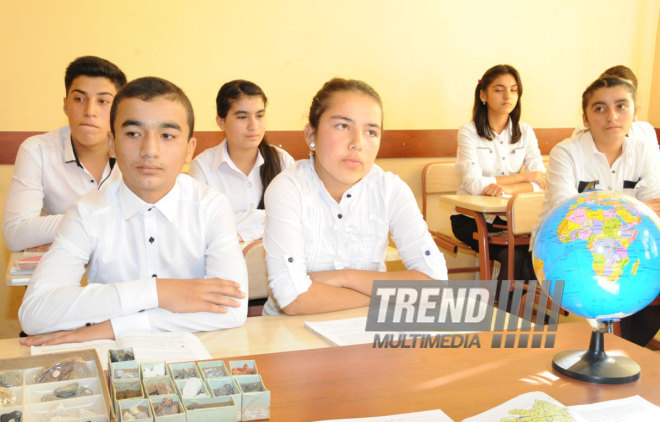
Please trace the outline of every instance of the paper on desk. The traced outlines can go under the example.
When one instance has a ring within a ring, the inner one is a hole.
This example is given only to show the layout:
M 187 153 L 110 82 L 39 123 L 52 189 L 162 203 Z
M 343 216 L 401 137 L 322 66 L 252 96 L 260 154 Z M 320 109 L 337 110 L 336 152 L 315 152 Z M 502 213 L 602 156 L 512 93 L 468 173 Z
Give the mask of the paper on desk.
M 463 420 L 463 422 L 492 422 L 490 421 L 514 422 L 520 420 L 528 420 L 532 421 L 536 420 L 578 422 L 588 422 L 588 419 L 584 419 L 568 408 L 550 396 L 542 392 L 530 392 L 518 396 L 498 406 L 472 417 Z
M 660 421 L 660 408 L 648 401 L 638 395 L 627 398 L 607 401 L 592 404 L 571 406 L 567 407 L 573 412 L 588 421 L 609 422 L 618 422 L 623 420 L 638 421 Z
M 373 343 L 375 332 L 365 332 L 367 317 L 357 317 L 348 319 L 312 322 L 306 321 L 305 326 L 319 336 L 336 346 L 342 346 L 360 344 Z
M 108 350 L 118 348 L 132 347 L 136 360 L 142 362 L 155 361 L 177 362 L 212 359 L 211 355 L 198 338 L 189 332 L 168 332 L 164 333 L 146 333 L 124 336 L 116 340 L 100 340 L 49 346 L 32 346 L 31 355 L 38 355 L 50 353 L 73 351 L 88 349 L 95 349 L 105 370 L 107 370 Z
M 318 421 L 319 422 L 453 422 L 453 420 L 440 410 L 434 410 L 410 413 L 384 416 L 376 417 L 341 419 Z

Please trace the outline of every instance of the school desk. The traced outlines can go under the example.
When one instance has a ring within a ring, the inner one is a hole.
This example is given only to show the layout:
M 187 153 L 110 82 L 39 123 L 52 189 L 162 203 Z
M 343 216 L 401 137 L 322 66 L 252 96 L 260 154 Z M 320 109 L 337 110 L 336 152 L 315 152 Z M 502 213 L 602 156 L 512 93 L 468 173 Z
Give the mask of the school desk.
M 641 378 L 633 383 L 618 385 L 591 384 L 570 379 L 553 372 L 551 368 L 552 356 L 559 351 L 587 348 L 591 330 L 586 322 L 558 324 L 555 347 L 546 349 L 490 348 L 492 333 L 478 333 L 481 348 L 373 348 L 371 344 L 341 347 L 333 347 L 304 327 L 304 321 L 347 318 L 366 315 L 366 308 L 309 316 L 274 316 L 249 318 L 245 326 L 234 329 L 197 334 L 214 358 L 229 359 L 254 359 L 267 387 L 271 392 L 271 421 L 306 421 L 322 419 L 373 416 L 419 411 L 439 408 L 456 420 L 477 414 L 525 392 L 543 391 L 566 405 L 591 403 L 638 394 L 660 406 L 660 354 L 640 347 L 612 335 L 605 335 L 605 348 L 608 353 L 625 355 L 635 360 L 642 368 Z M 2 339 L 0 343 L 0 356 L 4 358 L 29 355 L 29 348 L 18 345 L 18 339 Z
M 477 225 L 477 239 L 479 247 L 479 258 L 480 276 L 481 280 L 490 280 L 492 276 L 490 262 L 488 243 L 488 232 L 484 214 L 488 214 L 502 216 L 506 214 L 508 198 L 490 196 L 461 194 L 440 195 L 440 200 L 454 207 L 457 212 L 474 218 Z

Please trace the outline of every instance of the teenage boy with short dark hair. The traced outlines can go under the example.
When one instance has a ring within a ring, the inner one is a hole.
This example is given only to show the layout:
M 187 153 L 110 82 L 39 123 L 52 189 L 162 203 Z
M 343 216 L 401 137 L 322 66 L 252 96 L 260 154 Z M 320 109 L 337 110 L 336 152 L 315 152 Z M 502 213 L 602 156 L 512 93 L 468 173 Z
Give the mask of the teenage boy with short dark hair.
M 51 243 L 64 212 L 72 202 L 87 192 L 100 189 L 122 177 L 110 155 L 107 140 L 110 108 L 115 94 L 126 82 L 126 76 L 116 65 L 102 58 L 90 56 L 76 58 L 67 68 L 65 74 L 65 85 L 66 93 L 63 106 L 69 125 L 50 132 L 31 137 L 22 143 L 17 154 L 12 180 L 7 197 L 2 228 L 8 249 L 16 251 Z
M 110 116 L 112 133 L 110 139 L 123 178 L 100 192 L 90 193 L 74 203 L 64 216 L 54 243 L 37 268 L 28 287 L 19 315 L 24 331 L 33 336 L 22 340 L 23 344 L 52 344 L 115 337 L 134 332 L 157 331 L 202 331 L 239 326 L 245 322 L 247 311 L 247 271 L 237 236 L 230 202 L 224 195 L 180 173 L 183 164 L 191 160 L 196 142 L 192 136 L 194 117 L 189 100 L 177 86 L 160 78 L 148 77 L 129 82 L 117 95 Z M 79 281 L 85 271 L 89 285 L 81 287 Z

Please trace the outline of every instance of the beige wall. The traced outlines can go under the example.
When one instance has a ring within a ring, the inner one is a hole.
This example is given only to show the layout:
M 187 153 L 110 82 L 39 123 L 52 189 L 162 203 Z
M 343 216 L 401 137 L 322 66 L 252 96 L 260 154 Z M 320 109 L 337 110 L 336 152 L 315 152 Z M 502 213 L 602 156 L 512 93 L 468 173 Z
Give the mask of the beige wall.
M 536 127 L 570 127 L 577 124 L 580 92 L 604 69 L 615 64 L 627 64 L 639 75 L 641 118 L 646 118 L 652 76 L 659 4 L 658 0 L 565 0 L 543 1 L 513 0 L 416 0 L 405 2 L 398 0 L 283 0 L 252 2 L 220 0 L 118 0 L 109 2 L 32 0 L 28 2 L 0 0 L 0 130 L 46 130 L 65 123 L 61 108 L 63 70 L 74 57 L 85 54 L 97 54 L 118 63 L 130 78 L 147 75 L 163 76 L 181 85 L 194 102 L 200 130 L 215 130 L 213 101 L 220 83 L 237 77 L 251 79 L 262 85 L 271 100 L 268 114 L 271 130 L 301 130 L 312 95 L 326 79 L 337 75 L 366 79 L 381 93 L 385 104 L 386 127 L 400 129 L 454 129 L 469 120 L 474 86 L 485 70 L 493 64 L 505 62 L 515 65 L 521 72 L 525 87 L 523 119 Z

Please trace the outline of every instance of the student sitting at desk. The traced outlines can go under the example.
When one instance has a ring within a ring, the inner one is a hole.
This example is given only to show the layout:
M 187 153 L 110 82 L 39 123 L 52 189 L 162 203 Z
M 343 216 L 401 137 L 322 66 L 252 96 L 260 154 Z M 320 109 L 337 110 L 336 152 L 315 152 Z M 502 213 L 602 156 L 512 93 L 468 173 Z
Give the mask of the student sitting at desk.
M 332 79 L 326 83 L 313 99 L 304 133 L 311 152 L 310 159 L 299 161 L 275 178 L 266 192 L 266 222 L 264 238 L 271 294 L 264 308 L 264 314 L 274 314 L 283 311 L 287 314 L 320 313 L 369 305 L 373 281 L 377 279 L 413 280 L 420 279 L 447 279 L 447 271 L 444 259 L 431 237 L 410 188 L 394 174 L 384 171 L 374 163 L 380 145 L 383 117 L 380 96 L 363 81 Z M 390 231 L 407 271 L 385 272 L 385 255 Z
M 504 194 L 509 195 L 540 190 L 545 186 L 545 170 L 534 132 L 530 126 L 520 121 L 521 111 L 522 82 L 517 70 L 509 65 L 497 65 L 487 70 L 478 83 L 474 93 L 473 121 L 460 128 L 458 132 L 457 170 L 461 177 L 458 194 L 484 195 L 497 196 Z M 477 229 L 475 220 L 468 216 L 457 214 L 451 216 L 452 230 L 457 239 L 470 246 L 473 250 L 478 251 L 478 242 L 473 237 Z M 514 272 L 516 279 L 526 280 L 534 277 L 526 246 L 518 246 L 516 250 L 516 262 L 521 263 Z M 491 245 L 489 249 L 490 255 L 501 263 L 499 279 L 503 279 L 507 273 L 507 246 Z M 493 225 L 507 226 L 505 221 L 497 217 L 488 221 L 488 232 L 503 231 Z
M 585 90 L 582 97 L 583 121 L 587 130 L 578 137 L 565 140 L 555 146 L 551 151 L 545 196 L 540 220 L 563 201 L 589 189 L 599 189 L 625 193 L 644 202 L 660 215 L 660 164 L 651 144 L 639 138 L 627 136 L 635 117 L 636 90 L 630 82 L 619 78 L 606 76 L 595 81 Z M 660 326 L 660 306 L 647 308 L 621 321 L 621 336 L 643 346 L 652 339 Z
M 237 238 L 230 203 L 224 195 L 180 172 L 183 164 L 191 159 L 196 143 L 193 137 L 194 117 L 190 101 L 177 86 L 160 78 L 148 77 L 132 81 L 118 92 L 110 114 L 111 130 L 110 142 L 124 177 L 104 190 L 87 194 L 72 205 L 65 214 L 52 247 L 39 264 L 30 282 L 18 314 L 24 331 L 33 336 L 22 340 L 24 345 L 51 344 L 117 337 L 127 333 L 154 331 L 206 331 L 243 325 L 247 311 L 247 271 Z M 86 274 L 87 286 L 80 286 L 82 274 Z
M 217 189 L 229 197 L 235 216 L 238 233 L 241 241 L 249 242 L 263 237 L 265 213 L 264 208 L 263 193 L 273 178 L 283 170 L 294 163 L 294 159 L 284 150 L 268 144 L 264 136 L 266 128 L 266 111 L 267 99 L 262 89 L 254 83 L 243 80 L 234 80 L 223 85 L 218 92 L 216 100 L 218 126 L 223 130 L 226 139 L 217 146 L 206 150 L 197 156 L 191 164 L 189 171 L 190 176 Z
M 107 139 L 110 109 L 116 92 L 127 82 L 124 73 L 113 63 L 98 57 L 86 56 L 77 58 L 66 68 L 65 83 L 66 94 L 63 106 L 69 125 L 47 133 L 31 137 L 22 143 L 17 154 L 14 170 L 5 205 L 4 217 L 2 226 L 7 246 L 12 252 L 51 243 L 63 214 L 70 204 L 85 193 L 103 188 L 122 176 L 110 155 Z
M 650 123 L 637 120 L 636 114 L 627 135 L 629 138 L 635 138 L 649 143 L 652 149 L 660 155 L 660 151 L 657 136 L 654 128 Z M 638 88 L 638 82 L 636 76 L 630 68 L 622 65 L 619 65 L 609 68 L 600 75 L 599 78 L 610 77 L 616 77 L 628 81 L 635 88 L 636 92 Z M 574 131 L 571 138 L 577 138 L 584 132 L 588 130 L 582 122 Z

